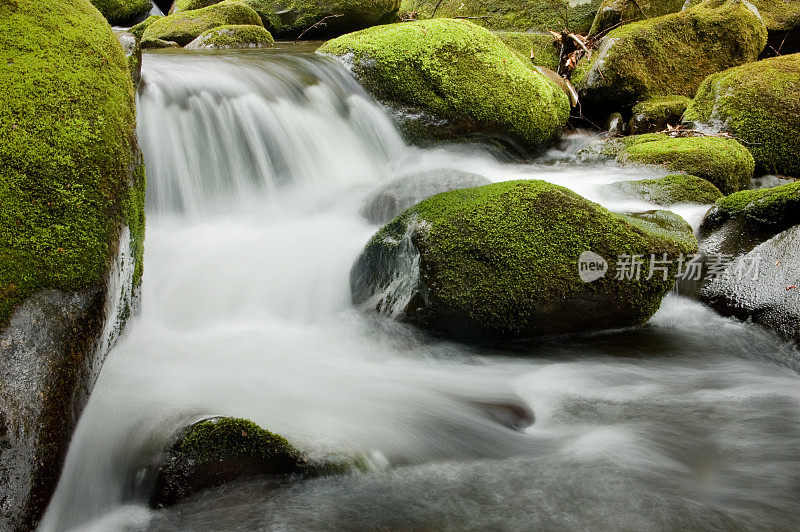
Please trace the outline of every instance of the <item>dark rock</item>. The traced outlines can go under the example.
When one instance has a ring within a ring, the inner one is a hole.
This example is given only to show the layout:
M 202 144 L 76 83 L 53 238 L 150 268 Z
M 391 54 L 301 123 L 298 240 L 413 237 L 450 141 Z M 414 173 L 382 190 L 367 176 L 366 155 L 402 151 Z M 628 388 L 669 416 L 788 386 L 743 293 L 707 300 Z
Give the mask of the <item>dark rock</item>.
M 439 169 L 409 174 L 395 178 L 379 186 L 369 197 L 362 208 L 361 213 L 369 222 L 382 224 L 396 216 L 406 209 L 427 198 L 440 193 L 458 189 L 485 185 L 491 183 L 488 179 L 479 175 L 451 169 Z
M 800 289 L 797 285 L 800 278 L 800 226 L 795 226 L 762 243 L 730 264 L 721 275 L 713 279 L 700 290 L 698 298 L 722 314 L 757 323 L 775 331 L 785 338 L 800 342 Z

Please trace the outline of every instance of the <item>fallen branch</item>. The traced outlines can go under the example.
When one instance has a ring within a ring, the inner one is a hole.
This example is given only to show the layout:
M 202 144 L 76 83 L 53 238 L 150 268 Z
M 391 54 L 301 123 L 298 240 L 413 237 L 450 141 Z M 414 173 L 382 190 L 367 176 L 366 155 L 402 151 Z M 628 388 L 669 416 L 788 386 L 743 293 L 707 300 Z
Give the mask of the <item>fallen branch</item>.
M 327 26 L 326 20 L 330 19 L 337 18 L 345 16 L 343 14 L 333 14 L 335 15 L 330 15 L 323 18 L 318 21 L 311 26 L 305 29 L 295 40 L 295 42 L 299 41 L 306 33 L 318 27 Z

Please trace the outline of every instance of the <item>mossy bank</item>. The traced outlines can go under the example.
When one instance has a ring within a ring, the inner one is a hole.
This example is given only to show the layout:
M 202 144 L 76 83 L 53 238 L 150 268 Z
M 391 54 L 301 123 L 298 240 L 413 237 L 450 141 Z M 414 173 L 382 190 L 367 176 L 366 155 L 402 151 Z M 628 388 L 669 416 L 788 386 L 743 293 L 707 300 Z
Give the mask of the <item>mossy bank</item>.
M 464 131 L 509 137 L 527 149 L 535 149 L 554 140 L 568 119 L 570 108 L 568 98 L 555 83 L 530 68 L 496 36 L 489 31 L 467 21 L 447 19 L 432 20 L 381 26 L 346 35 L 325 43 L 317 53 L 336 56 L 348 65 L 364 87 L 379 99 L 390 104 L 421 109 L 437 117 L 462 125 Z
M 467 340 L 513 339 L 553 333 L 569 333 L 641 325 L 658 309 L 662 297 L 674 286 L 672 276 L 618 280 L 613 277 L 620 256 L 664 254 L 674 258 L 695 251 L 697 243 L 688 224 L 670 213 L 644 219 L 616 214 L 564 188 L 541 181 L 512 181 L 443 193 L 417 204 L 380 229 L 367 245 L 351 271 L 351 285 L 354 302 L 365 310 L 381 312 L 416 324 L 436 333 Z M 584 283 L 578 266 L 584 252 L 591 252 L 606 260 L 609 274 Z

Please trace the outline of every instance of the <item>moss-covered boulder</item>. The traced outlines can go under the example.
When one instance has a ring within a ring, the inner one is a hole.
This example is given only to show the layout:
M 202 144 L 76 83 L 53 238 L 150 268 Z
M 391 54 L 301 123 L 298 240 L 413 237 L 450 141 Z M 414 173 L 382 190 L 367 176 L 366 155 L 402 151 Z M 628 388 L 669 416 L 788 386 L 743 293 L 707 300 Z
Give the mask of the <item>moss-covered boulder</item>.
M 399 0 L 372 0 L 368 2 L 352 0 L 236 0 L 254 9 L 261 17 L 263 25 L 277 38 L 295 38 L 302 34 L 304 39 L 316 39 L 329 38 L 381 24 L 395 22 L 400 4 Z M 177 13 L 206 7 L 217 3 L 221 0 L 176 0 L 169 13 Z
M 664 131 L 668 125 L 678 125 L 691 99 L 685 96 L 659 96 L 639 103 L 634 106 L 629 124 L 629 133 L 634 135 Z
M 253 9 L 239 2 L 231 2 L 227 1 L 200 9 L 172 14 L 154 21 L 145 29 L 142 39 L 144 46 L 144 41 L 173 41 L 184 47 L 204 32 L 220 26 L 231 25 L 262 25 L 261 18 Z
M 91 0 L 92 3 L 111 24 L 118 25 L 128 25 L 144 18 L 150 11 L 152 6 L 150 0 Z
M 517 54 L 520 59 L 524 63 L 544 67 L 557 72 L 559 65 L 559 50 L 551 34 L 547 33 L 517 32 L 497 32 L 496 34 L 504 44 Z
M 615 157 L 617 161 L 623 164 L 649 164 L 665 166 L 669 170 L 687 173 L 708 180 L 726 195 L 747 188 L 753 175 L 755 163 L 749 150 L 733 139 L 713 136 L 683 137 L 674 138 L 666 134 L 654 133 L 620 138 L 609 141 L 601 148 L 605 155 Z
M 675 174 L 657 179 L 649 179 L 630 181 L 620 181 L 609 186 L 609 187 L 625 196 L 638 198 L 651 203 L 664 206 L 669 206 L 677 204 L 697 204 L 704 205 L 713 203 L 723 196 L 719 189 L 707 180 L 687 174 Z
M 365 88 L 379 99 L 400 110 L 400 114 L 411 119 L 420 113 L 403 113 L 402 109 L 421 110 L 447 122 L 459 125 L 464 132 L 507 137 L 526 148 L 535 149 L 555 139 L 568 119 L 570 106 L 567 96 L 554 82 L 530 68 L 496 36 L 489 31 L 467 21 L 447 19 L 425 21 L 379 26 L 337 38 L 324 44 L 317 53 L 336 56 L 347 64 Z
M 601 0 L 494 0 L 490 2 L 477 0 L 404 0 L 400 11 L 422 19 L 437 17 L 452 18 L 465 17 L 474 20 L 481 25 L 490 29 L 527 31 L 532 30 L 547 30 L 560 31 L 565 28 L 581 34 L 586 34 L 591 26 Z
M 590 35 L 596 36 L 622 25 L 644 19 L 650 19 L 669 14 L 680 12 L 687 0 L 603 0 L 599 8 L 590 30 Z
M 366 462 L 361 457 L 328 456 L 318 460 L 309 459 L 283 437 L 262 428 L 250 421 L 244 419 L 223 417 L 212 417 L 197 422 L 180 431 L 173 443 L 150 469 L 154 479 L 149 496 L 150 505 L 154 508 L 160 508 L 176 504 L 192 494 L 237 480 L 261 476 L 285 477 L 296 476 L 314 476 L 339 473 L 366 468 Z
M 391 220 L 403 211 L 417 203 L 436 194 L 458 189 L 485 185 L 491 182 L 485 177 L 477 174 L 444 168 L 434 170 L 418 172 L 400 176 L 378 186 L 368 197 L 361 209 L 361 214 L 372 223 L 381 224 Z
M 274 40 L 271 34 L 262 26 L 246 25 L 225 25 L 204 32 L 186 46 L 186 49 L 224 49 L 247 48 L 260 48 L 273 46 Z
M 129 28 L 129 33 L 133 34 L 137 39 L 142 39 L 145 31 L 151 24 L 157 20 L 164 18 L 163 16 L 159 15 L 151 15 L 143 21 Z
M 754 157 L 759 171 L 781 173 L 800 177 L 800 87 L 800 53 L 760 61 L 727 70 L 711 76 L 704 82 L 685 113 L 684 120 L 700 128 L 728 132 L 747 145 Z
M 436 333 L 465 340 L 510 339 L 554 333 L 571 333 L 644 324 L 659 307 L 661 299 L 674 285 L 674 268 L 648 279 L 648 265 L 643 265 L 642 275 L 615 279 L 616 270 L 625 271 L 625 257 L 663 255 L 676 258 L 682 253 L 693 253 L 697 244 L 688 223 L 664 210 L 643 219 L 611 212 L 563 187 L 536 180 L 513 181 L 453 191 L 434 196 L 409 209 L 379 230 L 366 246 L 350 273 L 354 304 L 366 310 L 375 311 L 413 323 Z M 589 279 L 579 261 L 589 260 L 597 276 Z
M 0 3 L 0 253 L 0 417 L 6 437 L 0 451 L 0 529 L 31 529 L 43 512 L 56 483 L 72 432 L 107 352 L 134 306 L 142 274 L 145 174 L 136 139 L 134 93 L 128 62 L 108 23 L 88 0 L 64 0 L 54 3 L 26 1 Z
M 766 44 L 767 32 L 761 19 L 744 0 L 709 0 L 703 4 L 682 12 L 635 22 L 618 28 L 608 33 L 590 56 L 579 63 L 572 76 L 573 83 L 580 93 L 584 111 L 590 114 L 632 107 L 635 103 L 655 96 L 672 95 L 693 96 L 704 79 L 710 74 L 757 59 Z
M 785 55 L 800 52 L 800 3 L 795 0 L 748 0 L 756 7 L 765 23 L 768 33 L 768 43 L 764 54 L 768 56 L 781 54 Z M 690 7 L 701 2 L 703 0 L 687 0 L 686 5 Z

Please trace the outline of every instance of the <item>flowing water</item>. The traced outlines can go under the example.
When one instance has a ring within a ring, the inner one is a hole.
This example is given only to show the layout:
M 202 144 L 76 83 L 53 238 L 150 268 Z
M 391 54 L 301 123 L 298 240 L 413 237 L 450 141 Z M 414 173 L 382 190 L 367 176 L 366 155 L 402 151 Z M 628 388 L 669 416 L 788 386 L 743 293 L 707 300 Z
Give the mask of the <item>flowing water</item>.
M 43 530 L 460 529 L 566 529 L 793 528 L 800 518 L 800 384 L 796 350 L 759 327 L 726 319 L 692 301 L 671 294 L 646 328 L 564 338 L 547 338 L 506 350 L 471 347 L 437 339 L 388 319 L 360 314 L 351 306 L 348 277 L 354 259 L 376 228 L 360 217 L 360 206 L 379 183 L 403 173 L 447 168 L 479 173 L 491 179 L 538 178 L 559 183 L 619 211 L 653 208 L 610 195 L 607 183 L 660 174 L 579 160 L 574 153 L 592 136 L 575 132 L 535 162 L 501 162 L 483 148 L 464 145 L 423 150 L 406 146 L 384 113 L 339 65 L 288 47 L 263 52 L 146 54 L 138 106 L 141 142 L 148 170 L 148 231 L 141 313 L 109 356 L 73 440 L 60 484 L 42 526 Z M 143 469 L 180 426 L 207 415 L 243 416 L 284 435 L 311 454 L 364 452 L 374 467 L 370 472 L 285 483 L 256 480 L 227 486 L 163 511 L 148 510 L 141 487 Z M 677 210 L 696 226 L 706 208 L 686 207 Z

